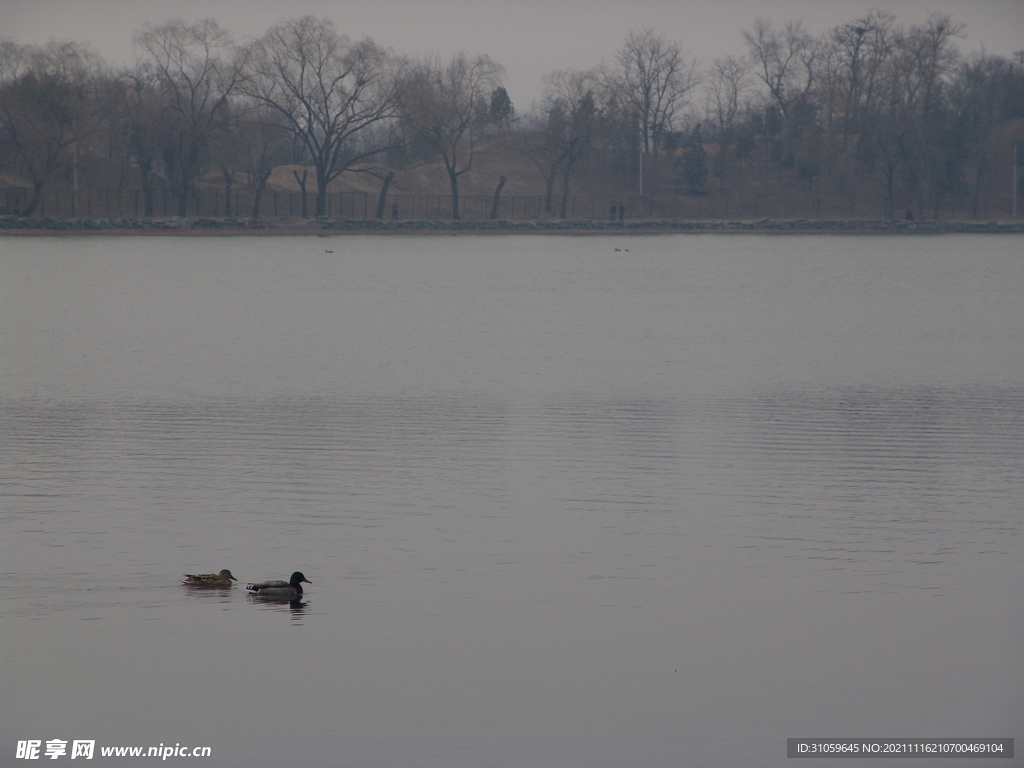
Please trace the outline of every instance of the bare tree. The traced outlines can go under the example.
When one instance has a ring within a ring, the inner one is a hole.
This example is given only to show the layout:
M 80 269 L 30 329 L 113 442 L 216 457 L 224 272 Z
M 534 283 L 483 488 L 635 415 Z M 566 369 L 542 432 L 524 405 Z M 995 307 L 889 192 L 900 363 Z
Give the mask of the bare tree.
M 591 150 L 596 126 L 597 108 L 594 93 L 599 84 L 596 72 L 561 71 L 546 77 L 546 88 L 540 121 L 535 130 L 526 136 L 524 152 L 538 168 L 546 184 L 545 212 L 552 213 L 552 200 L 555 180 L 560 177 L 562 181 L 562 195 L 559 216 L 566 219 L 571 177 L 575 164 Z
M 857 156 L 868 170 L 878 168 L 885 179 L 884 217 L 890 218 L 894 217 L 895 199 L 895 184 L 898 171 L 905 159 L 904 147 L 908 146 L 912 140 L 908 113 L 913 109 L 907 98 L 908 69 L 899 57 L 892 57 L 885 65 L 879 77 L 879 97 L 863 115 L 864 120 L 858 141 Z
M 247 185 L 253 196 L 252 217 L 259 217 L 262 198 L 268 180 L 274 168 L 289 163 L 291 149 L 288 144 L 288 133 L 280 114 L 263 105 L 255 105 L 241 112 L 237 124 L 237 131 L 242 167 L 246 175 Z
M 211 163 L 220 170 L 224 185 L 224 215 L 228 217 L 233 216 L 232 209 L 234 183 L 244 160 L 241 142 L 239 110 L 233 105 L 228 105 L 219 123 L 218 128 L 211 136 L 209 142 L 209 152 Z M 239 214 L 236 209 L 234 215 Z
M 965 163 L 969 162 L 972 170 L 971 197 L 972 216 L 978 216 L 986 179 L 995 167 L 994 156 L 998 151 L 996 142 L 993 142 L 994 129 L 1001 121 L 1024 117 L 1024 67 L 1020 66 L 1024 58 L 1024 52 L 1017 52 L 1017 63 L 1002 57 L 978 52 L 961 64 L 949 89 L 950 106 L 957 117 L 958 143 L 964 147 Z
M 836 66 L 839 71 L 840 86 L 843 92 L 842 117 L 843 148 L 846 147 L 850 132 L 860 125 L 863 106 L 872 104 L 877 92 L 877 85 L 881 67 L 891 53 L 892 47 L 891 31 L 895 20 L 893 15 L 885 11 L 872 10 L 863 17 L 836 27 L 831 34 L 831 38 Z
M 553 211 L 554 185 L 559 176 L 565 157 L 565 150 L 558 139 L 563 121 L 564 113 L 563 109 L 548 102 L 541 107 L 542 111 L 539 115 L 532 116 L 525 130 L 518 134 L 520 152 L 535 165 L 544 183 L 545 191 L 543 213 L 550 215 Z
M 893 52 L 884 63 L 879 80 L 879 92 L 870 111 L 866 110 L 857 151 L 868 167 L 877 167 L 883 174 L 886 185 L 885 214 L 890 217 L 894 215 L 897 172 L 901 172 L 911 199 L 922 210 L 925 184 L 939 182 L 938 175 L 949 171 L 943 146 L 950 139 L 944 130 L 944 91 L 947 86 L 946 78 L 955 68 L 960 57 L 951 40 L 962 32 L 962 25 L 954 24 L 948 16 L 932 13 L 927 24 L 893 32 Z
M 815 39 L 804 30 L 800 22 L 787 22 L 781 31 L 775 29 L 772 23 L 759 16 L 754 22 L 752 30 L 743 33 L 752 58 L 756 65 L 758 77 L 763 81 L 784 119 L 788 122 L 793 116 L 794 106 L 806 101 L 813 87 L 815 78 L 815 61 L 818 50 Z
M 151 65 L 142 63 L 133 68 L 121 71 L 112 85 L 116 92 L 109 101 L 108 120 L 112 131 L 120 148 L 120 154 L 126 166 L 138 169 L 143 196 L 144 216 L 154 216 L 154 190 L 160 163 L 162 145 L 166 143 L 163 115 L 164 101 L 156 82 L 156 78 Z
M 33 213 L 41 201 L 43 189 L 57 171 L 72 163 L 76 154 L 83 149 L 82 144 L 94 133 L 96 122 L 93 108 L 95 101 L 91 92 L 99 59 L 73 42 L 52 42 L 43 47 L 23 46 L 5 40 L 0 42 L 0 148 L 17 171 L 23 174 L 32 183 L 32 193 L 23 212 L 25 216 Z
M 699 81 L 696 61 L 686 59 L 680 46 L 651 29 L 631 31 L 615 57 L 615 66 L 605 74 L 608 101 L 617 106 L 623 120 L 635 119 L 638 123 L 643 154 L 656 153 L 663 139 L 673 128 L 673 123 L 679 113 L 687 104 Z
M 229 99 L 236 93 L 241 79 L 241 68 L 236 59 L 236 50 L 230 35 L 211 18 L 189 25 L 179 19 L 170 19 L 156 26 L 148 26 L 136 36 L 136 44 L 148 55 L 164 99 L 164 129 L 171 133 L 172 141 L 165 146 L 164 157 L 165 170 L 177 195 L 179 216 L 185 216 L 188 195 L 209 159 L 210 140 L 228 118 Z
M 488 123 L 490 94 L 499 87 L 503 69 L 486 56 L 469 57 L 461 51 L 445 65 L 436 59 L 425 61 L 414 67 L 406 81 L 402 105 L 405 120 L 412 132 L 441 156 L 449 179 L 452 200 L 451 215 L 453 220 L 460 219 L 458 178 L 471 170 L 478 140 Z
M 907 175 L 911 192 L 919 210 L 923 212 L 926 187 L 930 187 L 933 193 L 942 183 L 952 157 L 948 151 L 945 127 L 946 117 L 945 90 L 948 84 L 947 78 L 956 68 L 960 60 L 959 52 L 953 43 L 953 38 L 962 36 L 964 25 L 953 22 L 950 16 L 932 12 L 926 24 L 912 26 L 902 40 L 901 53 L 910 76 L 907 81 L 907 116 L 911 125 L 913 141 L 901 146 L 906 162 Z
M 314 165 L 318 186 L 316 216 L 325 216 L 328 184 L 356 163 L 391 148 L 389 143 L 361 142 L 368 129 L 392 117 L 397 108 L 399 61 L 368 38 L 357 42 L 337 33 L 329 20 L 308 16 L 277 24 L 251 46 L 248 59 L 251 72 L 243 88 L 250 97 L 278 113 L 286 129 L 304 146 Z
M 750 62 L 746 59 L 729 56 L 725 56 L 714 60 L 705 77 L 705 93 L 707 114 L 717 129 L 719 150 L 717 155 L 719 183 L 723 183 L 726 172 L 728 150 L 734 140 L 734 126 L 742 104 L 742 98 L 749 85 Z
M 923 118 L 927 118 L 935 106 L 942 84 L 942 79 L 954 69 L 960 60 L 959 53 L 953 43 L 953 38 L 962 36 L 965 25 L 953 22 L 950 16 L 932 12 L 926 25 L 914 25 L 901 40 L 901 53 L 908 60 L 910 76 L 907 81 L 907 97 L 916 104 Z

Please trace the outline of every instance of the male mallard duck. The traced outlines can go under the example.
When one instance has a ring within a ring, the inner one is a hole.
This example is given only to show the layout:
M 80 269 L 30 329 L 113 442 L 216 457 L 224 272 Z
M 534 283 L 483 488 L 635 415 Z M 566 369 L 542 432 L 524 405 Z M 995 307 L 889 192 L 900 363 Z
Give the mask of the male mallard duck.
M 302 583 L 310 583 L 301 572 L 294 572 L 289 581 L 277 580 L 246 585 L 247 592 L 256 596 L 293 599 L 302 597 L 303 593 Z
M 199 587 L 230 587 L 232 581 L 238 581 L 229 570 L 225 569 L 216 574 L 185 575 L 182 581 L 183 584 Z

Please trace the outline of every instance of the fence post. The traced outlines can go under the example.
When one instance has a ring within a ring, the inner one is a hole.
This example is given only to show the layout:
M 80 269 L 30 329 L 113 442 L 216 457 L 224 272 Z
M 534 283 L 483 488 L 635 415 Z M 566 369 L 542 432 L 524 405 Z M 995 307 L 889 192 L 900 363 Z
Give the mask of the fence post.
M 1018 171 L 1019 161 L 1018 157 L 1020 141 L 1014 139 L 1013 148 L 1012 181 L 1012 216 L 1016 219 L 1018 207 L 1017 205 L 1018 189 Z

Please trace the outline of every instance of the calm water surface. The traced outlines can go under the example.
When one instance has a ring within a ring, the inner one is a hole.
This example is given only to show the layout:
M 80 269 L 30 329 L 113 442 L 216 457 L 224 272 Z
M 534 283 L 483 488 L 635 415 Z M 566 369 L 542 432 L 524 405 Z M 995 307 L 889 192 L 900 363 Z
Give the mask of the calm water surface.
M 786 737 L 1013 737 L 1024 748 L 1024 263 L 1016 237 L 441 236 L 305 238 L 0 238 L 0 427 L 2 551 L 0 765 L 13 765 L 17 740 L 96 740 L 95 766 L 148 765 L 154 759 L 101 758 L 101 746 L 207 745 L 210 759 L 167 758 L 167 765 L 446 768 L 785 766 Z M 260 603 L 235 589 L 198 592 L 176 584 L 181 574 L 223 569 L 246 581 L 305 573 L 313 583 L 300 603 Z

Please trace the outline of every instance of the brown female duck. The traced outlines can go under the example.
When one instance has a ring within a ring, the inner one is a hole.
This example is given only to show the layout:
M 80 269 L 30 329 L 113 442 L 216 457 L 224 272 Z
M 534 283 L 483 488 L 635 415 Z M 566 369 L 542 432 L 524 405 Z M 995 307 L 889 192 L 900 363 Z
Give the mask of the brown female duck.
M 238 581 L 229 570 L 225 569 L 216 574 L 206 574 L 192 575 L 188 574 L 184 576 L 182 583 L 191 586 L 199 587 L 220 588 L 230 587 L 232 581 Z

